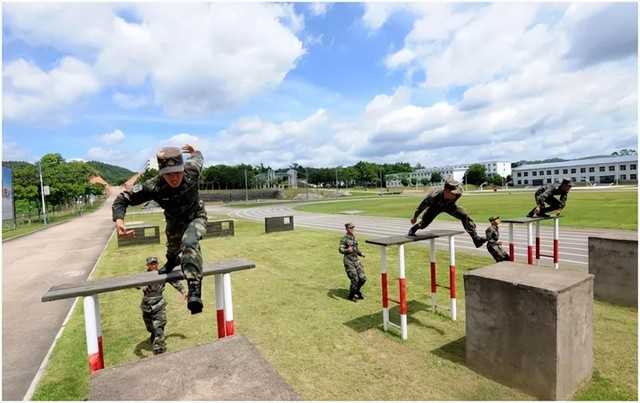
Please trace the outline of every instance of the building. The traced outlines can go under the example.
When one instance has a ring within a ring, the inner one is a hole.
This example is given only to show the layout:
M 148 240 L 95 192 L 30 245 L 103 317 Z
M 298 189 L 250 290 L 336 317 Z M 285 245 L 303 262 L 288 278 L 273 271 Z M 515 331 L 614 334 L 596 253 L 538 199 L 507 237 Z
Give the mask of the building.
M 635 154 L 631 156 L 613 156 L 590 158 L 550 163 L 532 164 L 523 165 L 513 168 L 513 186 L 538 186 L 551 183 L 558 183 L 565 177 L 571 178 L 574 183 L 585 184 L 637 183 L 637 166 L 638 158 Z
M 153 169 L 157 170 L 159 169 L 157 159 L 155 156 L 150 159 L 146 161 L 144 167 L 143 172 L 149 169 Z
M 458 165 L 454 165 L 438 167 L 426 168 L 416 170 L 410 174 L 410 178 L 420 180 L 425 179 L 430 180 L 432 172 L 439 172 L 443 179 L 452 178 L 458 181 L 462 181 L 466 172 L 470 166 L 475 164 L 460 164 Z M 504 178 L 512 174 L 511 163 L 502 161 L 477 162 L 485 167 L 487 177 L 489 177 L 497 174 Z

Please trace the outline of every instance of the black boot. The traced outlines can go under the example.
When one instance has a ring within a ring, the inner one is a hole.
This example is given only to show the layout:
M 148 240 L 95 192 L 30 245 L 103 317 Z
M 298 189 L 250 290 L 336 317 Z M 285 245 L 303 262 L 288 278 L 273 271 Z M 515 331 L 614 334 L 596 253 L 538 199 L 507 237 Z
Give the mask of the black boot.
M 418 225 L 416 224 L 411 227 L 407 235 L 412 237 L 416 235 L 416 231 L 418 230 Z
M 355 298 L 361 300 L 365 299 L 364 298 L 364 297 L 360 291 L 359 291 L 355 294 Z
M 347 299 L 353 302 L 357 302 L 356 295 L 357 294 L 353 291 L 350 291 L 350 292 Z
M 166 263 L 158 270 L 158 274 L 167 274 L 171 272 L 175 267 L 180 265 L 181 263 L 181 259 L 179 256 L 174 259 L 168 259 Z
M 482 246 L 486 241 L 486 238 L 478 236 L 474 237 L 473 236 L 473 241 L 476 248 L 478 248 Z
M 202 312 L 203 306 L 201 298 L 201 282 L 197 281 L 192 281 L 188 283 L 189 293 L 187 306 L 190 311 L 192 315 L 197 314 Z

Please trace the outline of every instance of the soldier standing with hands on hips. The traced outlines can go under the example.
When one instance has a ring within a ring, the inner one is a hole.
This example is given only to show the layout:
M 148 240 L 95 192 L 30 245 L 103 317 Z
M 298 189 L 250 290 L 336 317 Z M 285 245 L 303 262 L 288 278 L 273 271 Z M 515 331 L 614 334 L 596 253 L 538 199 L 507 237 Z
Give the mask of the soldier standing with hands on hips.
M 359 299 L 364 299 L 364 298 L 360 290 L 367 280 L 362 263 L 360 262 L 359 257 L 365 257 L 359 249 L 358 244 L 353 231 L 355 227 L 352 223 L 345 224 L 346 233 L 340 241 L 339 251 L 343 256 L 343 262 L 346 273 L 350 281 L 350 290 L 348 299 L 355 302 Z
M 202 257 L 199 241 L 205 235 L 207 217 L 203 201 L 199 198 L 198 181 L 203 165 L 203 154 L 190 145 L 184 145 L 181 150 L 191 156 L 185 163 L 180 149 L 176 147 L 164 147 L 157 154 L 159 174 L 141 184 L 136 184 L 131 191 L 125 190 L 117 196 L 112 206 L 112 213 L 118 235 L 123 236 L 133 236 L 135 231 L 126 229 L 124 222 L 127 206 L 138 205 L 153 199 L 163 208 L 166 222 L 167 250 L 166 255 L 167 261 L 158 272 L 162 274 L 171 272 L 175 266 L 181 265 L 182 272 L 188 283 L 188 299 L 187 306 L 192 314 L 201 313 L 203 305 L 201 299 Z

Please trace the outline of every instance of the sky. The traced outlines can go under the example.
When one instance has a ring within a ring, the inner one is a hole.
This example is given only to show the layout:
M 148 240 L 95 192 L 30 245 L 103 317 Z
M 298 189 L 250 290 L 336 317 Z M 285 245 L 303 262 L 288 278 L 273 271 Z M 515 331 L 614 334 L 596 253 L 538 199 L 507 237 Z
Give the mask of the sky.
M 281 168 L 296 163 L 305 166 L 351 165 L 359 161 L 416 163 L 433 166 L 494 160 L 516 161 L 550 158 L 574 158 L 609 153 L 624 148 L 637 148 L 637 89 L 638 9 L 631 3 L 194 3 L 176 5 L 165 3 L 3 3 L 3 160 L 36 160 L 49 151 L 60 153 L 65 159 L 97 160 L 139 171 L 161 146 L 192 144 L 204 153 L 205 165 L 249 163 Z

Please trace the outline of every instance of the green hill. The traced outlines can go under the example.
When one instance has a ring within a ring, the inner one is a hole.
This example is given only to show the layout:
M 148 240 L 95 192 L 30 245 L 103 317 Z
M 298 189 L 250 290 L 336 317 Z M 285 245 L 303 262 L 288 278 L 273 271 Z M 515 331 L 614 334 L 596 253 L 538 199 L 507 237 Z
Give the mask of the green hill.
M 105 179 L 109 184 L 114 185 L 120 185 L 136 173 L 125 168 L 96 161 L 88 161 L 87 164 L 98 171 L 101 177 Z

